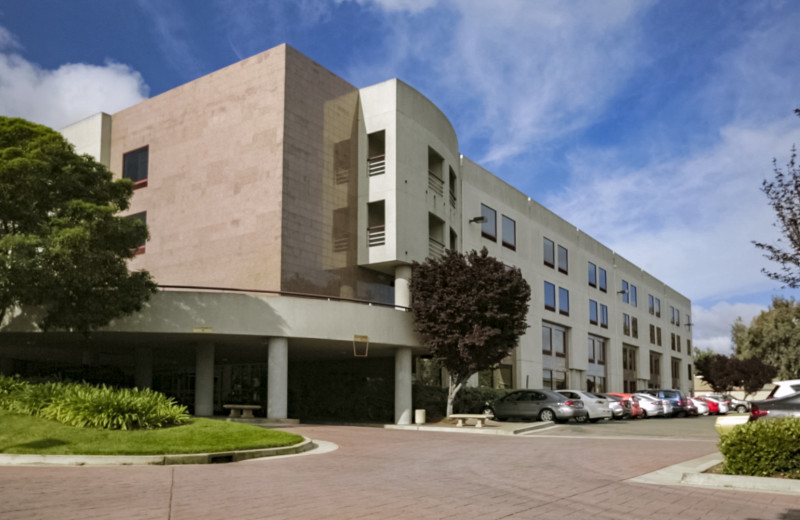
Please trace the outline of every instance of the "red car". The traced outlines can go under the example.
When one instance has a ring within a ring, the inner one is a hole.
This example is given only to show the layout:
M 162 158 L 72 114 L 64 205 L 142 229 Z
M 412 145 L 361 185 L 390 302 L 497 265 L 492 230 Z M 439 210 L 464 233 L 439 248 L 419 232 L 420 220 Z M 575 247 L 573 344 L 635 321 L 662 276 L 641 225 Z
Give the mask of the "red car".
M 703 397 L 696 397 L 694 398 L 704 402 L 708 405 L 709 409 L 709 414 L 719 414 L 719 403 L 712 399 L 707 399 Z
M 609 392 L 609 395 L 617 396 L 626 401 L 630 403 L 631 411 L 631 418 L 643 417 L 643 413 L 642 409 L 639 404 L 638 399 L 634 394 Z

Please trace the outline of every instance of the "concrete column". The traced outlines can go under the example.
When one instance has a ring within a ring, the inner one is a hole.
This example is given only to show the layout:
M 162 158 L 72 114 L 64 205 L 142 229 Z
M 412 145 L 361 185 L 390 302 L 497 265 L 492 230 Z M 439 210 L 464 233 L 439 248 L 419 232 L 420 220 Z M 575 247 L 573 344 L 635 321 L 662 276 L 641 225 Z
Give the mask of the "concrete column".
M 396 349 L 395 358 L 395 424 L 412 424 L 412 352 L 410 348 L 405 347 Z
M 286 419 L 288 415 L 288 339 L 283 337 L 275 337 L 269 339 L 268 348 L 268 378 L 267 401 L 267 417 L 277 419 Z
M 412 271 L 411 266 L 405 265 L 400 265 L 395 268 L 395 305 L 406 307 L 410 307 L 411 303 L 410 289 L 409 287 Z
M 196 350 L 195 399 L 195 416 L 213 416 L 214 379 L 214 369 L 215 347 L 214 343 L 208 342 L 197 345 Z
M 148 388 L 152 388 L 153 366 L 153 350 L 149 347 L 137 347 L 135 350 L 135 386 L 140 389 Z

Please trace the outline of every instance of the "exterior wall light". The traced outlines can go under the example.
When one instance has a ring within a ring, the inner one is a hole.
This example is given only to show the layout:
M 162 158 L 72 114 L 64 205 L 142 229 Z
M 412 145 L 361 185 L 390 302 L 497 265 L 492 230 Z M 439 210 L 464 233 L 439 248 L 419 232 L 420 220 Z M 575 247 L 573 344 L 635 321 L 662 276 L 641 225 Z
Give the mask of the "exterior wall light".
M 484 216 L 479 216 L 469 220 L 469 223 L 483 223 L 487 221 L 487 218 Z

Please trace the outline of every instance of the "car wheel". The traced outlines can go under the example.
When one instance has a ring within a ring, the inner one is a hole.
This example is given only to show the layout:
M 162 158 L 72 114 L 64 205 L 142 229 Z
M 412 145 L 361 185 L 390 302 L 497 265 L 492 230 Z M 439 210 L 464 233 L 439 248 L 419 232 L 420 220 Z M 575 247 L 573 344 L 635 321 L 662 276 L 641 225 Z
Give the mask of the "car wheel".
M 545 422 L 550 422 L 555 420 L 555 415 L 553 411 L 549 409 L 543 409 L 539 414 L 539 420 Z
M 642 418 L 648 418 L 648 412 L 646 410 L 642 410 Z
M 747 409 L 745 405 L 738 405 L 736 409 L 737 413 L 743 414 L 741 413 L 746 413 Z
M 589 418 L 585 415 L 583 415 L 575 417 L 575 422 L 578 423 L 586 423 L 588 419 Z

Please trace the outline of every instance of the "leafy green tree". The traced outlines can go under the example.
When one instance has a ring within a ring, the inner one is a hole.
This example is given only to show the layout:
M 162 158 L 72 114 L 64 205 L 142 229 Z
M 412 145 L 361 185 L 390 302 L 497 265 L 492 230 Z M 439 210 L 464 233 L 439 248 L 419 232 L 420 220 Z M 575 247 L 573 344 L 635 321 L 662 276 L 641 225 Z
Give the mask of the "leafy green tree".
M 800 378 L 800 305 L 793 299 L 787 299 L 777 296 L 773 298 L 771 306 L 754 318 L 744 334 L 734 338 L 736 355 L 740 358 L 756 358 L 777 369 L 777 379 L 793 379 Z
M 772 380 L 777 371 L 772 367 L 763 363 L 760 359 L 752 358 L 741 359 L 733 356 L 727 356 L 708 350 L 695 349 L 695 369 L 705 382 L 716 392 L 727 393 L 736 388 L 741 388 L 747 395 L 755 393 Z
M 137 219 L 119 217 L 119 212 L 128 208 L 133 184 L 127 179 L 113 181 L 111 172 L 89 156 L 76 154 L 73 147 L 55 130 L 17 118 L 0 117 L 0 323 L 16 307 L 35 306 L 42 314 L 37 324 L 44 330 L 60 329 L 85 333 L 107 324 L 113 319 L 138 310 L 157 288 L 147 271 L 129 272 L 127 265 L 135 250 L 148 236 L 145 224 Z
M 526 319 L 531 290 L 518 268 L 510 268 L 492 256 L 483 248 L 480 253 L 473 251 L 463 254 L 448 250 L 441 259 L 428 259 L 423 263 L 414 263 L 410 288 L 415 325 L 424 345 L 436 361 L 449 371 L 449 387 L 446 414 L 452 415 L 454 397 L 472 374 L 493 367 L 512 352 L 528 325 Z
M 746 396 L 758 392 L 766 384 L 771 382 L 777 373 L 775 368 L 766 364 L 759 359 L 756 358 L 738 359 L 738 387 L 742 388 Z
M 777 165 L 777 161 L 773 159 L 774 179 L 762 181 L 762 191 L 766 194 L 770 205 L 776 213 L 777 221 L 774 226 L 778 228 L 783 237 L 778 239 L 779 244 L 775 245 L 756 241 L 752 241 L 756 247 L 765 251 L 764 256 L 780 265 L 779 271 L 761 270 L 769 278 L 779 281 L 792 288 L 800 288 L 800 168 L 796 162 L 797 154 L 796 147 L 792 147 L 790 159 L 786 167 L 786 173 Z M 795 113 L 800 117 L 800 109 L 796 109 Z

